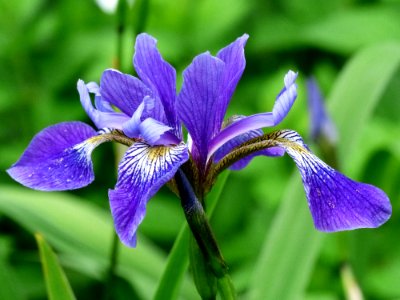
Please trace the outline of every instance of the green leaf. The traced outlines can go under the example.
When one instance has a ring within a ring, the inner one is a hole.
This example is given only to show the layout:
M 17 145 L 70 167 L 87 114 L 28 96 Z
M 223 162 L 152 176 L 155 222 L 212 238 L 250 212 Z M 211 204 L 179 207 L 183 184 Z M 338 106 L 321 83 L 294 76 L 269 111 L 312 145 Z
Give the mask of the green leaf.
M 189 255 L 188 251 L 189 247 L 189 235 L 190 233 L 187 225 L 185 222 L 178 236 L 168 257 L 168 260 L 154 297 L 155 300 L 171 299 L 177 299 L 184 275 L 189 265 Z M 207 216 L 211 217 L 222 191 L 230 171 L 226 171 L 220 175 L 218 181 L 211 191 L 206 200 L 207 202 Z
M 17 222 L 31 232 L 40 232 L 44 234 L 47 240 L 59 250 L 61 256 L 67 255 L 69 264 L 81 272 L 100 280 L 105 276 L 108 266 L 114 229 L 112 222 L 111 214 L 87 201 L 70 195 L 66 193 L 49 193 L 39 192 L 23 188 L 7 186 L 2 185 L 0 189 L 0 212 Z M 134 249 L 120 245 L 118 261 L 117 274 L 125 278 L 145 297 L 154 287 L 154 283 L 158 281 L 164 265 L 164 256 L 160 251 L 143 237 L 139 236 L 139 246 Z
M 250 284 L 250 299 L 291 299 L 300 299 L 318 255 L 323 238 L 323 234 L 317 231 L 313 228 L 311 216 L 306 203 L 303 188 L 301 182 L 300 175 L 296 172 L 288 182 L 287 188 L 278 212 L 274 219 L 271 229 L 268 232 L 260 255 L 255 265 L 256 266 Z
M 346 66 L 338 78 L 328 99 L 328 109 L 331 113 L 339 132 L 339 158 L 344 171 L 351 163 L 351 158 L 357 155 L 357 150 L 363 148 L 360 144 L 360 138 L 361 134 L 365 129 L 376 106 L 393 76 L 398 69 L 400 64 L 400 43 L 392 43 L 381 44 L 369 47 L 359 52 Z
M 66 276 L 61 266 L 60 265 L 56 255 L 48 244 L 40 234 L 35 234 L 35 237 L 38 244 L 40 256 L 48 294 L 49 299 L 54 300 L 63 300 L 76 299 Z
M 257 38 L 257 43 L 249 43 L 249 48 L 251 52 L 260 53 L 260 51 L 272 51 L 287 50 L 288 48 L 315 47 L 336 53 L 343 54 L 350 54 L 376 43 L 399 40 L 400 38 L 400 12 L 392 7 L 378 4 L 376 5 L 362 8 L 358 7 L 350 9 L 333 9 L 324 15 L 320 15 L 313 20 L 306 20 L 295 18 L 290 18 L 286 15 L 272 14 L 266 18 L 261 18 L 254 20 L 257 22 L 253 36 Z
M 250 283 L 250 299 L 278 299 L 283 300 L 302 299 L 321 246 L 326 235 L 316 231 L 312 225 L 311 217 L 306 204 L 304 192 L 300 182 L 300 175 L 296 172 L 288 183 L 286 192 L 277 214 L 267 235 Z M 343 163 L 350 155 L 355 155 L 361 138 L 361 131 L 369 121 L 373 111 L 381 97 L 387 84 L 399 66 L 400 60 L 400 45 L 394 42 L 370 47 L 361 51 L 348 63 L 336 82 L 330 97 L 329 108 L 338 127 L 340 137 L 339 158 L 342 162 L 343 170 L 347 170 L 350 163 Z
M 19 283 L 16 279 L 16 275 L 12 267 L 2 259 L 0 259 L 0 280 L 1 284 L 0 295 L 0 299 L 7 300 L 12 300 L 25 299 L 22 294 L 21 289 L 23 285 Z
M 1 284 L 0 293 L 0 299 L 5 300 L 19 300 L 26 299 L 25 294 L 26 296 L 25 289 L 26 285 L 22 283 L 20 279 L 17 275 L 14 268 L 8 261 L 10 252 L 14 251 L 11 242 L 10 238 L 5 237 L 1 236 L 0 239 L 0 280 Z
M 383 42 L 393 40 L 398 40 L 400 37 L 400 16 L 399 11 L 390 7 L 385 7 L 381 5 L 376 5 L 368 8 L 358 8 L 350 10 L 337 11 L 315 23 L 305 28 L 302 35 L 306 42 L 312 45 L 328 50 L 346 54 L 351 53 L 362 48 L 379 42 Z

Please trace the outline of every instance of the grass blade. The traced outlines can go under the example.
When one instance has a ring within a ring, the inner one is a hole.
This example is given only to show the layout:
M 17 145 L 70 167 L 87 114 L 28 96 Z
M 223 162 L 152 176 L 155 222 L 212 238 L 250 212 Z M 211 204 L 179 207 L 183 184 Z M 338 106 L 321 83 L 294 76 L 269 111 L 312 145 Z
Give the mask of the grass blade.
M 35 237 L 38 244 L 40 256 L 48 294 L 49 300 L 69 300 L 76 299 L 66 276 L 63 270 L 60 265 L 56 255 L 48 244 L 40 234 L 35 234 Z

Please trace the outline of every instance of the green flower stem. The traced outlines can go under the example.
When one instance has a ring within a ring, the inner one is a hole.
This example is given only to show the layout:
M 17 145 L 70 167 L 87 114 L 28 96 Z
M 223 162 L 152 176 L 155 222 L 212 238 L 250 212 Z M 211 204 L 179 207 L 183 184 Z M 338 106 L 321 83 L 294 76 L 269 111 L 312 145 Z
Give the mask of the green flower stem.
M 186 223 L 181 229 L 169 254 L 167 263 L 153 299 L 155 300 L 174 299 L 178 299 L 178 295 L 181 288 L 185 272 L 189 264 L 189 237 L 193 238 Z M 230 172 L 226 171 L 220 175 L 214 187 L 207 196 L 207 200 L 208 204 L 206 213 L 208 218 L 212 216 L 218 201 L 220 197 Z
M 117 69 L 121 69 L 121 63 L 123 55 L 123 36 L 125 31 L 126 23 L 126 14 L 128 6 L 127 1 L 125 0 L 121 0 L 118 2 L 117 11 L 117 50 L 116 59 L 114 63 L 114 67 Z
M 104 287 L 103 299 L 105 300 L 112 299 L 112 290 L 113 288 L 117 263 L 119 244 L 119 238 L 115 232 L 113 229 L 113 231 L 112 246 L 110 256 L 110 263 Z
M 225 274 L 223 278 L 218 279 L 217 286 L 218 284 L 218 290 L 222 299 L 227 300 L 235 300 L 236 298 L 236 293 L 234 288 L 233 283 L 229 275 L 230 274 Z
M 210 226 L 203 207 L 197 198 L 188 180 L 182 170 L 178 170 L 175 176 L 175 179 L 186 219 L 195 239 L 207 262 L 209 263 L 212 270 L 217 278 L 223 277 L 227 272 L 227 266 L 220 251 L 213 233 Z
M 196 241 L 192 234 L 189 238 L 189 254 L 190 264 L 194 282 L 197 289 L 202 299 L 207 299 L 211 300 L 216 299 L 217 289 L 217 279 L 215 275 L 206 261 L 204 256 L 201 251 Z
M 182 170 L 178 170 L 175 179 L 178 191 L 181 199 L 181 203 L 185 213 L 185 216 L 197 245 L 191 245 L 190 261 L 192 266 L 196 286 L 203 299 L 215 299 L 215 279 L 217 279 L 217 286 L 222 299 L 227 300 L 236 299 L 234 287 L 230 279 L 227 266 L 223 258 L 205 213 L 203 207 L 196 196 L 191 185 Z
M 134 27 L 133 29 L 135 34 L 137 35 L 143 32 L 146 26 L 148 15 L 150 3 L 149 4 L 150 0 L 137 0 L 134 5 L 134 9 L 137 13 L 136 12 L 135 17 L 136 23 L 135 21 L 133 25 Z

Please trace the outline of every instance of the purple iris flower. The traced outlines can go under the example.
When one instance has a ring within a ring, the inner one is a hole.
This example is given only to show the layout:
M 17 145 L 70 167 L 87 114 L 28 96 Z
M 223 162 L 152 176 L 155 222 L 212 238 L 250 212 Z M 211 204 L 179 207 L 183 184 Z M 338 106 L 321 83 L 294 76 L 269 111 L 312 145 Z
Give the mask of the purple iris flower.
M 184 170 L 199 197 L 203 197 L 212 185 L 220 172 L 227 167 L 242 169 L 255 155 L 281 156 L 286 152 L 293 158 L 301 174 L 312 215 L 317 229 L 325 231 L 334 231 L 379 226 L 387 220 L 391 213 L 390 203 L 386 195 L 379 189 L 373 186 L 353 181 L 328 166 L 312 154 L 296 132 L 285 130 L 265 135 L 261 129 L 279 124 L 288 113 L 297 96 L 296 73 L 289 71 L 284 78 L 284 87 L 277 97 L 272 112 L 262 113 L 249 116 L 235 116 L 224 122 L 227 107 L 245 68 L 244 47 L 249 36 L 245 34 L 213 56 L 208 52 L 198 55 L 183 73 L 184 81 L 180 93 L 176 95 L 176 71 L 161 56 L 156 47 L 156 40 L 147 34 L 142 34 L 137 37 L 133 62 L 140 79 L 111 69 L 104 72 L 101 78 L 100 85 L 78 81 L 78 89 L 82 105 L 98 130 L 80 122 L 67 122 L 48 127 L 36 135 L 21 157 L 8 171 L 15 180 L 30 188 L 47 191 L 76 189 L 86 186 L 94 180 L 91 153 L 96 146 L 107 141 L 115 141 L 129 146 L 118 167 L 118 178 L 115 188 L 109 191 L 110 205 L 117 233 L 123 243 L 135 247 L 137 227 L 144 218 L 147 202 L 163 185 L 172 180 L 179 167 Z M 181 121 L 185 126 L 189 134 L 186 145 L 183 140 Z M 90 95 L 94 95 L 94 107 Z

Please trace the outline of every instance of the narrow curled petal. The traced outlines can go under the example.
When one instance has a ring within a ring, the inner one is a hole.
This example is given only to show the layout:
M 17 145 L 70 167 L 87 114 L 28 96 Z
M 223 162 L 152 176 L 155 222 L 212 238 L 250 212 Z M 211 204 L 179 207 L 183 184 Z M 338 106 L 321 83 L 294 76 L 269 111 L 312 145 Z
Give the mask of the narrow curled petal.
M 90 82 L 86 84 L 86 86 L 89 92 L 95 94 L 95 108 L 100 111 L 103 112 L 115 112 L 110 103 L 101 97 L 100 92 L 100 88 L 96 82 Z
M 219 148 L 230 140 L 240 135 L 250 131 L 259 129 L 265 127 L 269 127 L 274 126 L 274 118 L 272 112 L 263 113 L 257 114 L 251 116 L 245 117 L 233 123 L 222 130 L 218 135 L 213 138 L 209 144 L 208 155 L 208 159 L 216 152 L 218 148 Z
M 321 138 L 324 138 L 332 144 L 336 143 L 338 138 L 336 128 L 334 124 L 328 115 L 326 111 L 323 98 L 319 89 L 316 81 L 313 77 L 307 80 L 308 104 L 310 115 L 310 123 L 311 127 L 310 134 L 312 140 L 316 141 Z
M 178 169 L 189 157 L 187 147 L 183 143 L 172 147 L 164 146 L 151 147 L 146 144 L 138 142 L 133 145 L 128 149 L 119 165 L 118 172 L 118 180 L 115 189 L 109 191 L 110 205 L 117 233 L 124 244 L 131 247 L 136 246 L 136 231 L 138 226 L 144 218 L 147 203 L 152 196 L 166 183 L 171 180 Z
M 66 122 L 51 126 L 43 130 L 36 135 L 18 161 L 7 171 L 12 178 L 18 182 L 30 188 L 47 191 L 64 190 L 77 189 L 86 186 L 94 180 L 94 176 L 92 164 L 90 156 L 92 151 L 100 142 L 95 131 L 89 126 L 80 122 Z
M 80 100 L 82 105 L 84 109 L 87 114 L 91 119 L 98 129 L 110 127 L 108 128 L 122 129 L 122 124 L 128 121 L 129 117 L 123 113 L 112 112 L 108 111 L 101 111 L 94 108 L 91 100 L 88 88 L 82 80 L 79 80 L 77 84 L 78 91 L 80 95 Z
M 273 112 L 269 112 L 252 115 L 241 119 L 228 126 L 216 135 L 209 144 L 207 160 L 211 158 L 211 157 L 219 148 L 230 140 L 249 131 L 274 126 L 280 123 L 289 111 L 297 96 L 297 87 L 295 83 L 297 76 L 293 71 L 289 71 L 285 76 L 284 80 L 285 86 L 278 96 L 274 105 Z
M 214 157 L 214 161 L 217 162 L 234 149 L 244 143 L 252 139 L 263 135 L 263 131 L 260 129 L 255 130 L 251 130 L 237 136 L 231 139 L 219 148 L 215 153 Z M 238 170 L 242 169 L 247 166 L 254 157 L 259 155 L 272 156 L 283 156 L 285 152 L 284 148 L 278 147 L 272 147 L 257 152 L 249 155 L 230 166 L 230 170 Z M 235 116 L 229 119 L 233 123 L 247 117 L 242 116 Z
M 175 104 L 176 96 L 176 72 L 174 68 L 163 59 L 156 46 L 157 42 L 154 38 L 147 34 L 144 33 L 137 36 L 135 47 L 135 52 L 133 61 L 135 69 L 142 80 L 159 98 L 164 108 L 165 114 L 167 120 L 166 124 L 177 130 L 176 134 L 180 134 L 180 125 L 178 121 Z M 157 119 L 160 121 L 165 121 L 161 119 Z
M 218 107 L 217 109 L 220 113 L 217 117 L 216 126 L 220 127 L 222 123 L 228 105 L 230 100 L 243 73 L 246 64 L 244 52 L 244 46 L 245 46 L 249 36 L 245 34 L 238 38 L 232 43 L 219 51 L 217 57 L 222 60 L 225 64 L 223 79 L 223 90 L 220 92 L 224 94 L 223 95 L 218 103 Z
M 145 119 L 140 125 L 140 134 L 143 139 L 150 145 L 152 146 L 157 145 L 162 145 L 165 143 L 161 141 L 160 142 L 161 137 L 163 134 L 171 129 L 170 127 L 163 124 L 154 119 L 150 118 Z
M 286 151 L 294 160 L 301 174 L 310 209 L 314 222 L 316 228 L 322 231 L 331 232 L 361 228 L 374 228 L 379 226 L 386 222 L 389 218 L 392 210 L 390 202 L 387 196 L 383 191 L 376 187 L 371 185 L 354 181 L 345 176 L 327 165 L 308 150 L 299 135 L 292 131 L 288 131 L 282 137 L 288 141 L 282 144 Z
M 133 114 L 130 120 L 124 123 L 122 127 L 124 132 L 128 137 L 135 138 L 139 137 L 140 133 L 140 127 L 143 117 L 143 115 L 149 115 L 152 109 L 154 109 L 154 99 L 148 96 L 146 96 Z
M 203 53 L 195 58 L 193 61 L 183 73 L 184 80 L 182 88 L 178 97 L 177 107 L 180 119 L 182 120 L 193 140 L 193 145 L 197 152 L 196 160 L 205 165 L 208 149 L 208 144 L 212 137 L 220 130 L 220 126 L 216 126 L 216 121 L 221 113 L 218 109 L 218 102 L 221 96 L 221 86 L 225 64 L 219 59 L 212 56 L 208 53 Z
M 273 108 L 274 124 L 275 125 L 279 124 L 286 116 L 290 110 L 297 96 L 297 86 L 295 83 L 298 74 L 290 70 L 284 77 L 284 82 L 285 86 L 279 94 L 276 100 Z

